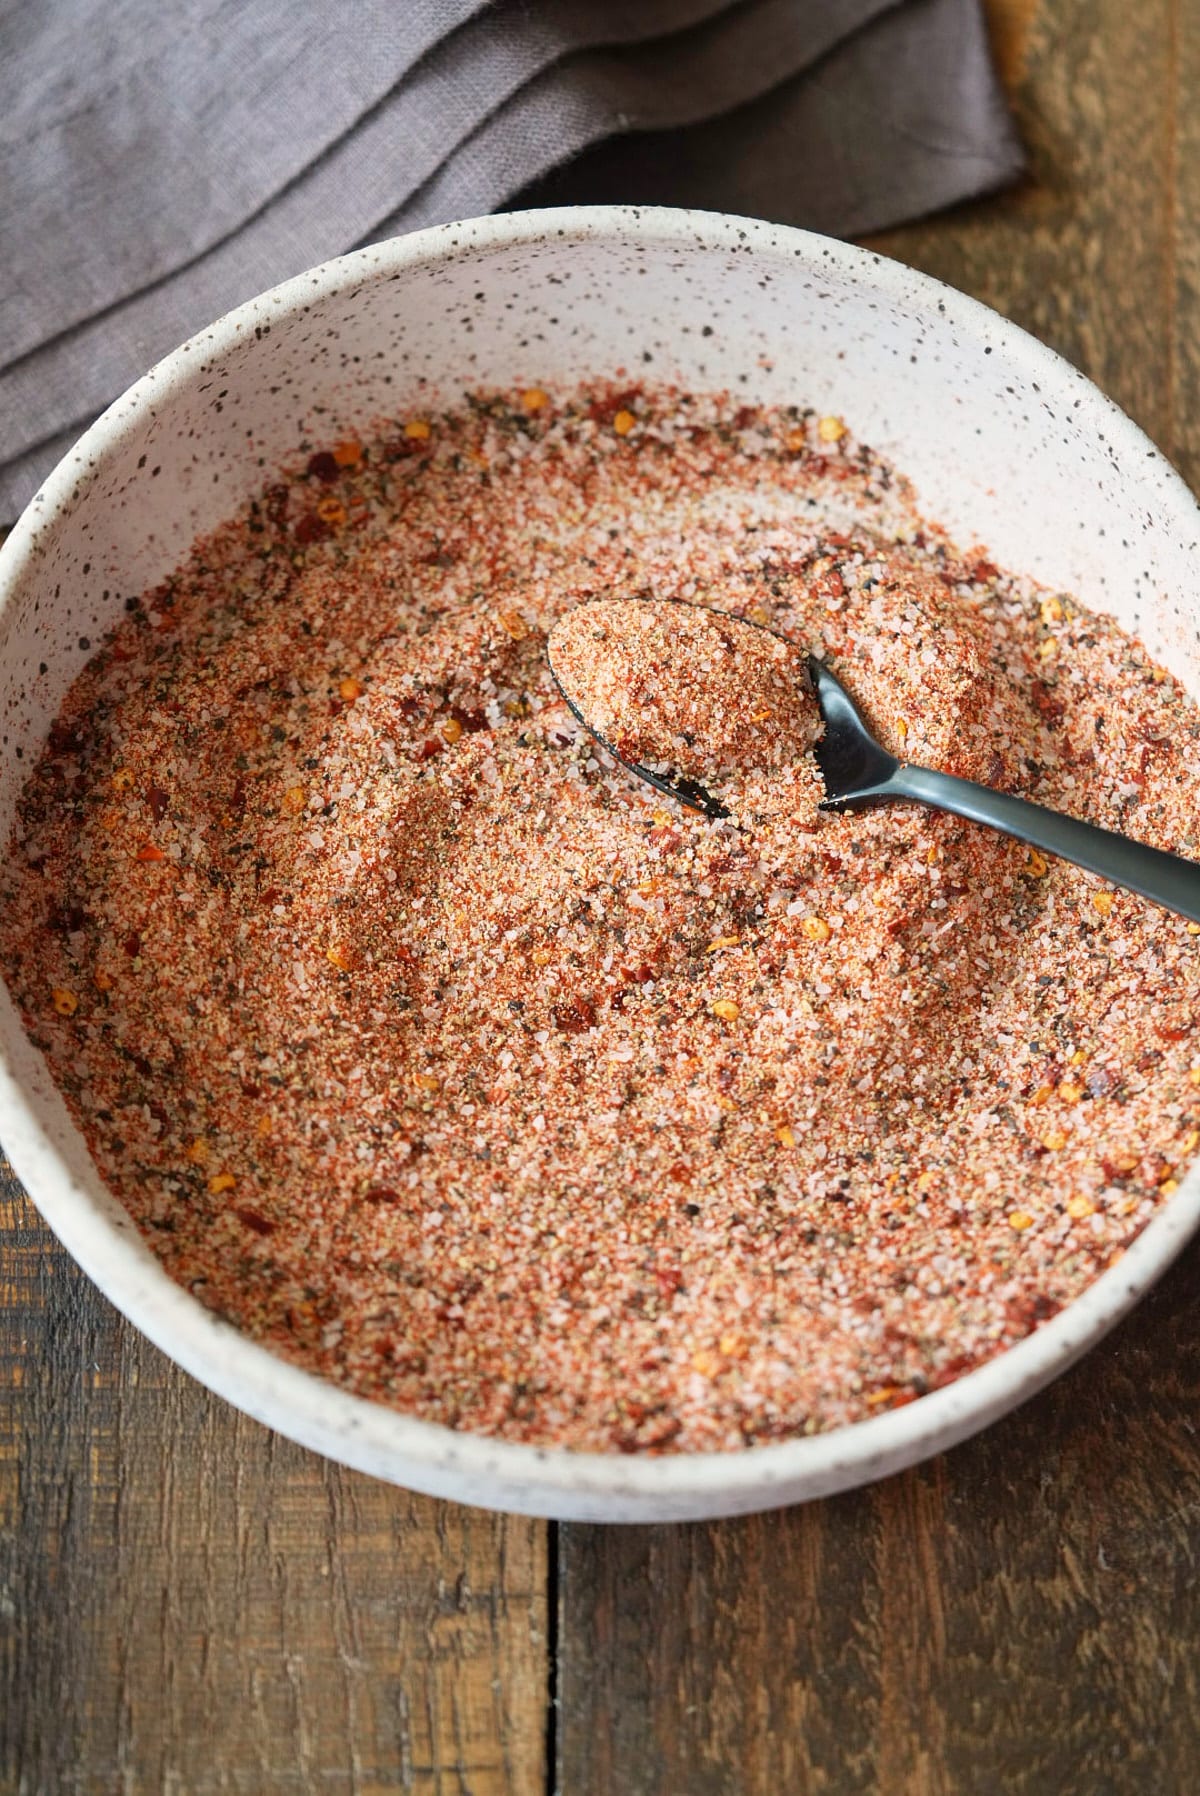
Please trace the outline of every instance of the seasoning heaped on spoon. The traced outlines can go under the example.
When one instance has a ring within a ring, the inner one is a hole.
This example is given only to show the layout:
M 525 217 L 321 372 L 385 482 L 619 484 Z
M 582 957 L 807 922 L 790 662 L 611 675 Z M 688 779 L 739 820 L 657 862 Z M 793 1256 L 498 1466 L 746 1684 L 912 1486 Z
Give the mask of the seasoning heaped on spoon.
M 744 819 L 792 814 L 798 825 L 813 818 L 825 792 L 811 751 L 823 728 L 803 651 L 778 634 L 726 612 L 685 600 L 592 600 L 565 614 L 551 631 L 547 646 L 551 669 L 573 713 L 617 758 L 654 786 L 710 816 Z

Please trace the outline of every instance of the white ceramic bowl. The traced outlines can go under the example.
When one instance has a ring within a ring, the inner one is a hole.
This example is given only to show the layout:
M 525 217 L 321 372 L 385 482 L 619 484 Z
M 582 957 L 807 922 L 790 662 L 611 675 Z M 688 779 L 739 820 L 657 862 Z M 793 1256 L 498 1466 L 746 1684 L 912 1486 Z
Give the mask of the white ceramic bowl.
M 840 414 L 914 479 L 926 513 L 1003 564 L 1075 592 L 1091 607 L 1112 613 L 1200 696 L 1200 554 L 1196 507 L 1181 481 L 1133 424 L 1062 360 L 979 304 L 878 256 L 797 231 L 712 214 L 597 208 L 499 217 L 427 231 L 342 258 L 250 301 L 168 357 L 118 401 L 59 465 L 0 551 L 0 830 L 6 838 L 18 789 L 69 683 L 126 598 L 162 578 L 199 533 L 221 521 L 307 437 L 326 442 L 380 415 L 455 399 L 466 387 L 585 380 L 623 369 L 703 390 L 727 386 L 758 402 L 797 401 Z M 1074 1304 L 984 1368 L 900 1410 L 821 1436 L 727 1454 L 646 1459 L 544 1450 L 455 1433 L 348 1395 L 253 1345 L 169 1281 L 93 1168 L 79 1133 L 0 985 L 0 1133 L 16 1170 L 59 1239 L 114 1303 L 173 1359 L 241 1409 L 324 1454 L 405 1486 L 492 1507 L 573 1518 L 647 1521 L 720 1515 L 766 1508 L 868 1481 L 943 1448 L 987 1424 L 1062 1370 L 1119 1319 L 1191 1235 L 1200 1212 L 1200 1175 L 1191 1174 L 1123 1258 Z

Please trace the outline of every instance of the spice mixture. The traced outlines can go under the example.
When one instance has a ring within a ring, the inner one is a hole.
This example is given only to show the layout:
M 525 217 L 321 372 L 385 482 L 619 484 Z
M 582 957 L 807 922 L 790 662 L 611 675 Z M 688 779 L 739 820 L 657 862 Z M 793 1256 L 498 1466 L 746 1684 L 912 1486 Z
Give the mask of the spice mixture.
M 568 610 L 592 600 L 681 599 L 720 606 L 827 656 L 891 751 L 1014 790 L 1162 846 L 1197 855 L 1200 711 L 1117 627 L 949 542 L 920 518 L 903 480 L 832 418 L 647 389 L 488 397 L 313 452 L 129 612 L 75 683 L 24 794 L 3 878 L 0 960 L 101 1170 L 173 1276 L 253 1337 L 351 1389 L 435 1421 L 519 1440 L 621 1452 L 725 1449 L 827 1428 L 909 1401 L 998 1353 L 1079 1294 L 1143 1227 L 1200 1141 L 1200 944 L 1195 927 L 1012 841 L 915 807 L 717 822 L 663 800 L 606 756 L 572 717 L 547 670 L 546 635 Z

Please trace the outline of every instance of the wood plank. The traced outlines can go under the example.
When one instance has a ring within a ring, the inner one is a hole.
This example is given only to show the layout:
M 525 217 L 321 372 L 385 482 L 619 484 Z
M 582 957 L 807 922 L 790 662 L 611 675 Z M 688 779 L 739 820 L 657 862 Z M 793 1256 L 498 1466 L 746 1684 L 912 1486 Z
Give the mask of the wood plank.
M 1195 1576 L 1200 1505 L 1200 1450 L 1195 1421 L 1200 1355 L 1192 1323 L 1200 1293 L 1200 1247 L 1195 1247 L 1132 1319 L 1068 1378 L 976 1441 L 874 1489 L 784 1513 L 709 1527 L 607 1531 L 571 1526 L 560 1533 L 560 1787 L 576 1796 L 619 1789 L 630 1796 L 757 1796 L 780 1791 L 930 1796 L 968 1791 L 1090 1796 L 1191 1789 L 1200 1757 L 1200 1712 L 1192 1646 L 1200 1625 Z M 1200 91 L 1200 9 L 1194 0 L 1151 0 L 1132 10 L 1112 0 L 994 0 L 993 17 L 1031 157 L 1031 178 L 1016 191 L 874 239 L 874 246 L 973 293 L 1039 335 L 1096 379 L 1200 483 L 1200 115 L 1182 98 Z
M 251 1422 L 194 1383 L 124 1323 L 57 1246 L 3 1167 L 0 1233 L 0 1789 L 25 1792 L 171 1793 L 406 1790 L 436 1796 L 541 1796 L 547 1667 L 545 1526 L 419 1498 L 325 1462 Z
M 866 1792 L 890 1795 L 1105 1796 L 1191 1789 L 1200 1755 L 1200 1686 L 1193 1648 L 1200 1616 L 1195 1584 L 1200 1503 L 1200 1439 L 1195 1431 L 1200 1358 L 1193 1322 L 1200 1291 L 1200 1249 L 1195 1250 L 1114 1339 L 1039 1399 L 955 1452 L 868 1490 L 776 1514 L 709 1526 L 616 1530 L 564 1527 L 561 1550 L 560 1787 L 572 1796 L 763 1796 Z

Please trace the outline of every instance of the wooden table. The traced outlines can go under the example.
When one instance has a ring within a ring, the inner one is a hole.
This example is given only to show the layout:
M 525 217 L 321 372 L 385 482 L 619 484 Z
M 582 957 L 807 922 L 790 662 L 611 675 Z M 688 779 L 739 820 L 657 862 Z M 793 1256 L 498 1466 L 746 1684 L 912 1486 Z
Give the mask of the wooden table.
M 418 1792 L 451 1796 L 792 1796 L 852 1792 L 1111 1796 L 1200 1790 L 1200 1436 L 1200 1243 L 1132 1318 L 1067 1378 L 979 1439 L 875 1488 L 786 1512 L 724 1524 L 620 1529 L 511 1520 L 414 1497 L 326 1463 L 246 1420 L 180 1373 L 132 1330 L 70 1265 L 10 1177 L 3 1186 L 0 1365 L 0 1790 L 34 1796 L 71 1792 Z M 879 247 L 985 299 L 1066 354 L 1127 408 L 1197 485 L 1200 465 L 1200 0 L 994 0 L 998 48 L 1032 156 L 1032 179 L 1014 193 L 886 236 Z

